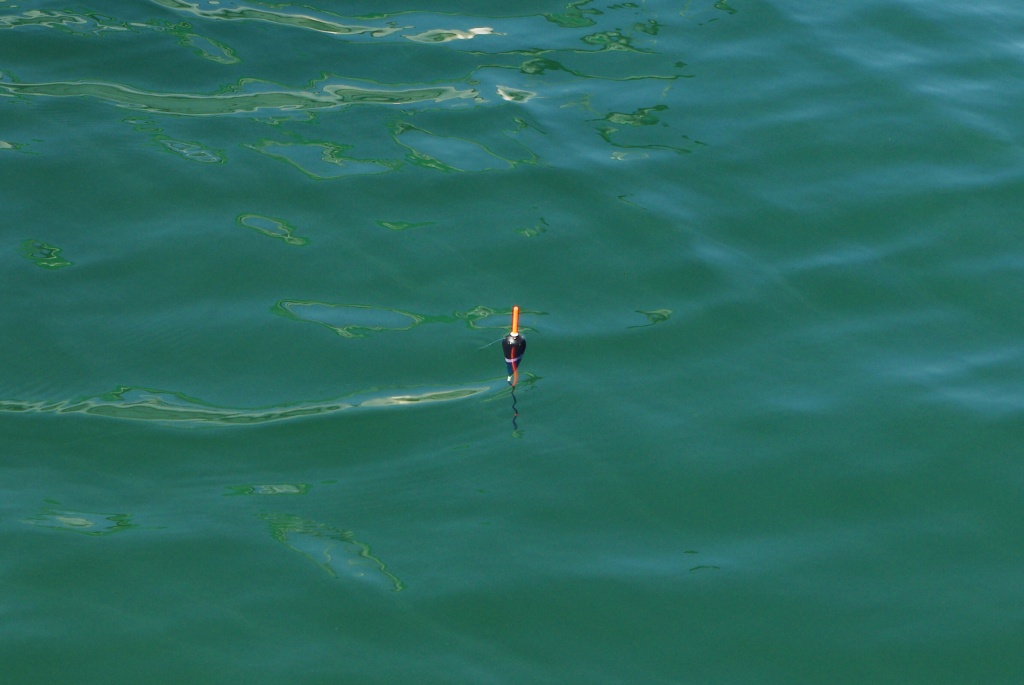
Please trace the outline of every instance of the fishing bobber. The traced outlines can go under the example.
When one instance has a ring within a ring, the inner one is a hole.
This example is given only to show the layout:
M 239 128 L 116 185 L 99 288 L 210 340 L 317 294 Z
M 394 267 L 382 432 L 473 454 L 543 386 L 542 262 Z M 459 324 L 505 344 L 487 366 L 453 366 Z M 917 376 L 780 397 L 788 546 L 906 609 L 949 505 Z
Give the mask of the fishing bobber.
M 512 323 L 510 333 L 503 338 L 502 345 L 507 368 L 508 382 L 514 386 L 517 382 L 518 378 L 518 367 L 526 348 L 526 342 L 524 337 L 520 334 L 518 329 L 519 311 L 519 306 L 514 306 L 512 312 Z

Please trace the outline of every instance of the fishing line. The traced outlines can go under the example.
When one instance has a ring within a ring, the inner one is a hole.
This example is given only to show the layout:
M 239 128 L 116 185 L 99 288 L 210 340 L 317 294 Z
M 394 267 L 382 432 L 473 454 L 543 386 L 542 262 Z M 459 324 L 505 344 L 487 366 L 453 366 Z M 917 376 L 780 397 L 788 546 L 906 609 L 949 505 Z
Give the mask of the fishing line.
M 515 392 L 515 386 L 513 385 L 511 389 L 512 404 L 513 412 L 512 422 L 514 431 L 518 431 L 517 419 L 518 415 L 517 406 L 517 402 Z

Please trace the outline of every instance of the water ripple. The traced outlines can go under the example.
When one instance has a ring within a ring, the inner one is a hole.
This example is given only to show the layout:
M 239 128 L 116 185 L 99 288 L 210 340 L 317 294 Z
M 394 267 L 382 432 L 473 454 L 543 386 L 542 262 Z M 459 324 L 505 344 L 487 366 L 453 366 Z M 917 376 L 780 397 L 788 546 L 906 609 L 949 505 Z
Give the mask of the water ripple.
M 324 180 L 356 175 L 370 175 L 391 172 L 402 166 L 400 161 L 392 159 L 364 159 L 353 156 L 349 152 L 354 146 L 327 141 L 316 141 L 300 139 L 286 142 L 265 139 L 252 143 L 243 143 L 244 147 L 290 165 L 297 169 L 313 180 Z
M 51 28 L 74 33 L 83 34 L 89 33 L 98 34 L 105 31 L 125 31 L 130 30 L 129 24 L 125 22 L 112 22 L 91 13 L 78 13 L 67 10 L 29 10 L 21 14 L 0 16 L 0 29 L 15 29 L 25 27 L 40 27 Z
M 191 3 L 178 0 L 151 0 L 158 4 L 171 9 L 183 11 L 205 19 L 259 21 L 324 33 L 339 35 L 368 35 L 374 37 L 386 36 L 409 27 L 380 27 L 353 25 L 343 23 L 326 18 L 315 17 L 308 14 L 295 14 L 265 10 L 252 7 L 244 7 L 201 9 L 199 3 Z
M 178 93 L 145 91 L 117 83 L 80 81 L 41 83 L 0 82 L 0 95 L 22 96 L 73 97 L 91 97 L 112 102 L 119 106 L 145 111 L 188 116 L 226 115 L 267 110 L 287 111 L 327 109 L 356 104 L 405 105 L 426 102 L 441 102 L 453 99 L 475 98 L 477 94 L 474 89 L 462 90 L 446 86 L 385 90 L 337 84 L 324 85 L 319 92 L 308 90 L 293 90 L 281 85 L 256 79 L 243 79 L 215 94 Z M 257 92 L 244 92 L 255 87 L 268 88 Z
M 309 239 L 294 234 L 296 229 L 283 220 L 277 219 L 256 214 L 242 214 L 237 219 L 238 224 L 272 238 L 279 239 L 289 245 L 298 246 L 308 245 Z
M 467 31 L 455 29 L 432 29 L 419 34 L 409 35 L 403 37 L 414 42 L 431 43 L 439 43 L 448 42 L 454 40 L 468 40 L 483 35 L 490 35 L 494 33 L 493 29 L 488 27 L 482 27 L 478 28 L 472 28 Z
M 259 518 L 268 524 L 274 540 L 311 561 L 333 578 L 345 577 L 379 584 L 396 592 L 403 590 L 406 585 L 388 569 L 387 565 L 373 553 L 369 545 L 355 538 L 355 532 L 340 529 L 315 521 L 287 513 L 274 512 L 260 514 Z
M 56 247 L 39 240 L 31 239 L 22 242 L 22 255 L 33 262 L 38 266 L 47 269 L 54 269 L 70 266 L 74 264 L 61 256 L 61 248 Z
M 472 329 L 497 329 L 502 330 L 506 327 L 510 310 L 478 306 L 466 312 L 457 311 L 450 315 L 431 315 L 410 312 L 398 309 L 359 304 L 334 303 L 311 300 L 281 300 L 272 307 L 272 313 L 297 321 L 311 323 L 325 327 L 346 338 L 364 337 L 368 334 L 386 331 L 407 331 L 425 323 L 452 323 L 463 321 Z M 539 316 L 544 312 L 523 309 L 524 314 Z M 533 330 L 524 326 L 522 330 Z
M 225 161 L 223 155 L 210 150 L 198 143 L 175 140 L 159 136 L 155 137 L 167 150 L 176 154 L 188 160 L 203 163 L 222 163 Z
M 395 309 L 356 304 L 337 304 L 314 301 L 282 300 L 271 309 L 276 314 L 298 321 L 314 323 L 329 328 L 341 336 L 348 338 L 362 337 L 368 332 L 393 331 L 407 331 L 427 320 L 427 316 Z
M 59 509 L 52 506 L 45 506 L 35 515 L 22 521 L 27 524 L 91 536 L 106 536 L 132 529 L 137 527 L 130 514 L 86 512 L 74 511 Z
M 703 144 L 678 131 L 686 107 L 665 104 L 676 80 L 692 77 L 678 55 L 660 51 L 668 27 L 677 19 L 629 2 L 596 8 L 591 2 L 570 2 L 557 12 L 478 16 L 421 11 L 379 12 L 351 18 L 306 6 L 243 4 L 177 0 L 154 0 L 158 16 L 140 21 L 71 10 L 26 12 L 0 16 L 0 29 L 51 29 L 103 37 L 125 44 L 145 31 L 159 34 L 202 59 L 222 65 L 232 77 L 209 85 L 157 87 L 116 77 L 52 80 L 20 78 L 9 72 L 0 75 L 0 97 L 89 98 L 138 112 L 195 117 L 250 115 L 251 128 L 232 129 L 234 137 L 203 140 L 189 127 L 157 141 L 163 149 L 195 163 L 224 163 L 223 151 L 237 146 L 288 165 L 316 181 L 375 175 L 413 168 L 442 173 L 507 172 L 523 165 L 558 165 L 570 151 L 564 147 L 577 131 L 605 150 L 606 159 L 620 161 L 691 152 Z M 342 75 L 326 71 L 299 76 L 303 81 L 280 83 L 258 72 L 244 78 L 232 68 L 243 62 L 258 70 L 245 36 L 268 27 L 283 34 L 296 30 L 320 34 L 309 39 L 374 42 L 385 52 L 373 64 L 394 62 L 397 70 L 408 60 L 454 65 L 445 73 L 352 68 Z M 484 107 L 495 109 L 489 129 L 466 127 L 464 114 Z M 327 120 L 356 104 L 389 106 L 386 113 L 368 109 L 345 122 Z M 587 81 L 630 83 L 629 88 L 593 90 Z M 732 11 L 720 1 L 714 11 Z M 689 5 L 678 15 L 692 15 Z M 391 113 L 400 106 L 400 121 Z M 196 32 L 206 26 L 209 36 Z
M 276 483 L 274 484 L 257 484 L 234 486 L 228 486 L 229 492 L 225 493 L 225 496 L 280 496 L 303 495 L 308 494 L 311 487 L 309 484 L 301 483 Z
M 122 419 L 179 423 L 193 423 L 231 425 L 250 425 L 334 413 L 347 410 L 405 406 L 459 400 L 484 393 L 491 389 L 491 385 L 479 383 L 445 387 L 372 389 L 332 400 L 284 404 L 265 407 L 251 408 L 217 406 L 182 393 L 146 388 L 122 386 L 108 393 L 79 399 L 54 402 L 36 402 L 16 400 L 0 400 L 0 412 L 31 413 L 78 413 Z
M 144 23 L 120 21 L 94 13 L 86 12 L 79 13 L 69 10 L 31 10 L 20 14 L 0 16 L 0 29 L 14 29 L 38 27 L 53 29 L 82 36 L 100 37 L 128 33 L 136 33 L 149 31 L 167 34 L 175 38 L 178 44 L 203 58 L 222 64 L 228 65 L 240 62 L 235 50 L 221 42 L 195 33 L 189 23 L 170 24 L 156 19 Z

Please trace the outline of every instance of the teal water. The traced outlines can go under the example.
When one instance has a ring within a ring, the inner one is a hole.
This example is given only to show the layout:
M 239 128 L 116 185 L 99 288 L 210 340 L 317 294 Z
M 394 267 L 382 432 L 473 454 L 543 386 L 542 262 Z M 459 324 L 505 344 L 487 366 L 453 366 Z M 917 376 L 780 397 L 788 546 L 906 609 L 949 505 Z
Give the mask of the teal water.
M 87 5 L 0 1 L 0 198 L 3 204 L 0 411 L 0 659 L 6 683 L 1020 683 L 1023 671 L 1022 511 L 1024 210 L 1024 6 L 1009 2 L 586 2 L 316 4 L 98 0 Z M 518 303 L 529 346 L 513 399 L 498 344 Z

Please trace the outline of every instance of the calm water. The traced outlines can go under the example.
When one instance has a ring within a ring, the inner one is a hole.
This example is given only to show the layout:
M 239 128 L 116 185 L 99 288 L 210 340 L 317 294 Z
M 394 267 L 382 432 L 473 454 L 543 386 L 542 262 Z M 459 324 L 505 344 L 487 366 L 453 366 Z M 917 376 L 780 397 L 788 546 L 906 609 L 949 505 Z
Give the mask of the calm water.
M 0 0 L 0 197 L 3 207 L 0 410 L 0 662 L 7 683 L 1019 683 L 1024 673 L 1023 425 L 1024 411 L 1024 125 L 1024 6 L 1017 2 L 562 2 L 376 4 L 96 0 L 84 5 Z M 529 345 L 515 397 L 509 393 L 498 344 L 518 303 Z

